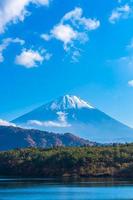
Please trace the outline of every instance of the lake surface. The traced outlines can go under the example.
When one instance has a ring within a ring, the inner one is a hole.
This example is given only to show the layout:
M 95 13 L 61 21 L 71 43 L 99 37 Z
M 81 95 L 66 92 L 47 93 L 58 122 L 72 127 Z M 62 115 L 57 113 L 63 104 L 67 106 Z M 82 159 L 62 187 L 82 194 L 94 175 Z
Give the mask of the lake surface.
M 6 179 L 2 178 L 4 179 L 0 179 L 0 200 L 119 200 L 126 200 L 128 199 L 133 200 L 133 180 L 129 180 L 97 179 L 83 179 L 75 180 L 65 179 L 63 180 L 51 179 Z

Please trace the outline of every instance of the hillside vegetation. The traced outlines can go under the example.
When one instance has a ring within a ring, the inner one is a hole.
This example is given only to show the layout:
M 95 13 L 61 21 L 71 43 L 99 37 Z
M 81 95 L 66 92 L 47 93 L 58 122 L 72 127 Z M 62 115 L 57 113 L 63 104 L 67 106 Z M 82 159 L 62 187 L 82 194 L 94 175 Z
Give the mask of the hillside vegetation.
M 92 142 L 76 136 L 72 134 L 68 133 L 62 134 L 58 134 L 50 132 L 37 130 L 31 129 L 25 129 L 17 127 L 14 127 L 0 126 L 0 150 L 10 150 L 18 148 L 26 148 L 30 147 L 41 148 L 50 148 L 54 146 L 76 146 L 76 147 L 80 146 L 87 145 L 91 146 L 97 144 L 94 142 Z
M 34 148 L 21 149 L 10 151 L 0 152 L 0 175 L 7 176 L 12 176 L 33 177 L 52 177 L 59 176 L 57 177 L 64 176 L 78 176 L 91 177 L 95 176 L 97 177 L 101 176 L 106 177 L 104 176 L 123 177 L 133 177 L 133 144 L 129 144 L 125 145 L 121 145 L 100 147 L 62 147 L 46 149 Z

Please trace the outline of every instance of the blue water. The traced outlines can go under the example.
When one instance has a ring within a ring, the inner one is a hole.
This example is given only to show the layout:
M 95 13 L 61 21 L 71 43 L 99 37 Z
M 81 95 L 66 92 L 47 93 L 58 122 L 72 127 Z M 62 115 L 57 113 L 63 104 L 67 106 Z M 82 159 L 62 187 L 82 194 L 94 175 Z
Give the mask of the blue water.
M 73 180 L 69 180 L 39 179 L 34 179 L 30 180 L 26 179 L 0 179 L 0 200 L 119 200 L 126 200 L 128 199 L 133 200 L 133 181 L 131 180 L 123 180 L 103 179 L 91 179 Z

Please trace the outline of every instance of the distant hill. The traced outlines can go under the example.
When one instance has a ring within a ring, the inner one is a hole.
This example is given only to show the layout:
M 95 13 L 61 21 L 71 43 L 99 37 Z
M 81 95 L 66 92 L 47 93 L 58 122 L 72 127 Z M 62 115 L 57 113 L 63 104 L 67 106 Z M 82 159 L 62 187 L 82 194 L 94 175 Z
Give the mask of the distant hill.
M 91 145 L 91 146 L 95 144 L 95 143 L 89 141 L 78 137 L 74 135 L 69 133 L 61 134 L 57 134 L 50 132 L 42 131 L 31 129 L 24 129 L 16 127 L 6 126 L 0 126 L 0 150 L 9 150 L 17 148 L 36 147 L 46 148 L 56 146 L 78 146 Z
M 56 99 L 51 102 L 47 103 L 36 109 L 12 121 L 14 123 L 22 127 L 26 127 L 49 131 L 61 133 L 69 132 L 80 137 L 82 137 L 98 143 L 118 143 L 133 142 L 133 129 L 120 122 L 94 107 L 87 102 L 76 96 L 66 95 Z

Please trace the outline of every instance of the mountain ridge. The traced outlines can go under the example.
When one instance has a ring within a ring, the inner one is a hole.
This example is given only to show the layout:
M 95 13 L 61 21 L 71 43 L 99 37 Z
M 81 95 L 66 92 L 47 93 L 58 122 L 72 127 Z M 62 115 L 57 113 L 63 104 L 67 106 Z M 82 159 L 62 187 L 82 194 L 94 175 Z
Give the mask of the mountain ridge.
M 44 148 L 48 148 L 56 146 L 64 146 L 68 147 L 84 146 L 92 146 L 96 144 L 90 141 L 76 136 L 70 133 L 66 133 L 62 134 L 44 131 L 42 131 L 34 129 L 24 129 L 19 127 L 7 126 L 0 126 L 0 150 L 9 150 L 19 148 L 35 147 Z
M 114 119 L 105 113 L 92 106 L 91 104 L 73 95 L 66 95 L 56 99 L 37 108 L 30 112 L 25 114 L 18 118 L 17 118 L 11 122 L 15 123 L 15 124 L 29 128 L 37 128 L 37 129 L 50 131 L 62 133 L 66 132 L 70 132 L 73 134 L 77 134 L 77 136 L 82 137 L 86 139 L 90 139 L 92 141 L 100 143 L 106 143 L 133 142 L 133 129 L 122 123 Z

